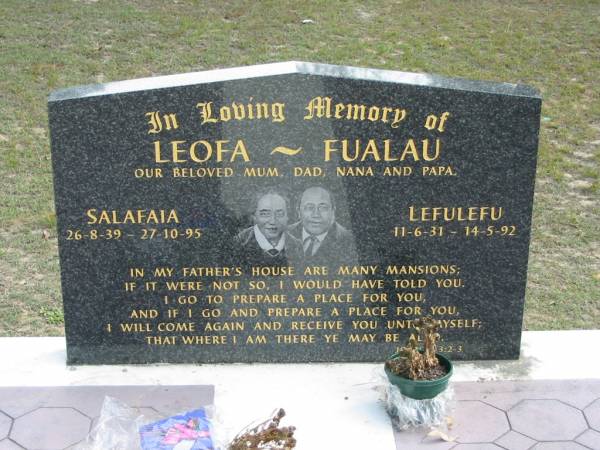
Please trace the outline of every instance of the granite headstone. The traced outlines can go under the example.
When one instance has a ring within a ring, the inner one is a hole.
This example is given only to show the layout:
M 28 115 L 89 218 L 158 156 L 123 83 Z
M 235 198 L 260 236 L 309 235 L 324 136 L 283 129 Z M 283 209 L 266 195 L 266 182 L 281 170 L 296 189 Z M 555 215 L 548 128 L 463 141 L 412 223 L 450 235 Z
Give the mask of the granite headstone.
M 473 81 L 418 74 L 297 62 L 283 63 L 134 80 L 59 90 L 50 95 L 49 114 L 68 363 L 381 361 L 406 341 L 416 318 L 427 315 L 442 320 L 440 350 L 454 359 L 506 359 L 519 357 L 541 102 L 536 90 L 522 85 Z

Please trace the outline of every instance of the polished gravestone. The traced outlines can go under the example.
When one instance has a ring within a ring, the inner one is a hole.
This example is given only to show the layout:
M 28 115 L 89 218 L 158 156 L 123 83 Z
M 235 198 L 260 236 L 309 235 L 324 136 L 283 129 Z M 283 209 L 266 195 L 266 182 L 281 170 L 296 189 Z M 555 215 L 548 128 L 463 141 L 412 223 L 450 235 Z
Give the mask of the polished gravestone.
M 396 350 L 410 334 L 415 319 L 429 315 L 442 321 L 440 350 L 454 359 L 499 359 L 518 358 L 525 290 L 541 99 L 534 89 L 521 85 L 472 81 L 419 74 L 293 62 L 84 86 L 57 91 L 50 96 L 49 112 L 68 363 L 378 361 Z

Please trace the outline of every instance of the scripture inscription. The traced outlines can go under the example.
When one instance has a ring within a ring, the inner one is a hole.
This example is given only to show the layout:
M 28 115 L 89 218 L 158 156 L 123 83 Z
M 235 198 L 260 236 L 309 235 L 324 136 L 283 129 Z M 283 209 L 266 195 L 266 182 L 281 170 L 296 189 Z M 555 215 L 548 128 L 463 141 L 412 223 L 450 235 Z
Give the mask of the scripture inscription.
M 380 361 L 406 341 L 416 318 L 431 316 L 442 321 L 440 350 L 456 360 L 518 358 L 526 276 L 541 99 L 532 89 L 523 86 L 446 79 L 438 77 L 303 63 L 280 64 L 141 80 L 132 91 L 130 82 L 69 89 L 52 94 L 49 107 L 68 360 L 74 363 Z

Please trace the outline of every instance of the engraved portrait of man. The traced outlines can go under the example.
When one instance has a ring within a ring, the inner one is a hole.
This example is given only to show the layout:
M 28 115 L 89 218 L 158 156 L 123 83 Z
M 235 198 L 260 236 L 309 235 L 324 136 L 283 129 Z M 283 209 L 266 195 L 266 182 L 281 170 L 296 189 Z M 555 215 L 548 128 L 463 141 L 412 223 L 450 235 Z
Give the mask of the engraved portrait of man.
M 306 189 L 302 194 L 298 203 L 297 210 L 300 221 L 289 227 L 289 233 L 302 243 L 302 254 L 306 264 L 348 264 L 355 263 L 356 259 L 354 240 L 352 233 L 336 221 L 336 207 L 333 195 L 329 190 L 319 186 L 314 186 Z

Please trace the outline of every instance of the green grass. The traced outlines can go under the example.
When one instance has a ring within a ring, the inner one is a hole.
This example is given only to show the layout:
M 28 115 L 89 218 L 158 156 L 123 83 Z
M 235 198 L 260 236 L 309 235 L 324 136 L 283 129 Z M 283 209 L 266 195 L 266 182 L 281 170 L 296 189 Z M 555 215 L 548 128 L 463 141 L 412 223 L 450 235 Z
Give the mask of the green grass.
M 525 319 L 526 329 L 593 328 L 600 327 L 600 104 L 600 5 L 599 1 L 529 2 L 497 1 L 277 1 L 179 1 L 3 0 L 0 4 L 0 252 L 0 335 L 61 334 L 60 293 L 46 108 L 47 95 L 52 89 L 74 85 L 286 60 L 300 60 L 429 73 L 477 79 L 527 83 L 540 89 L 544 100 Z M 43 230 L 50 230 L 50 239 L 43 238 Z M 303 25 L 302 19 L 312 19 L 315 23 Z

